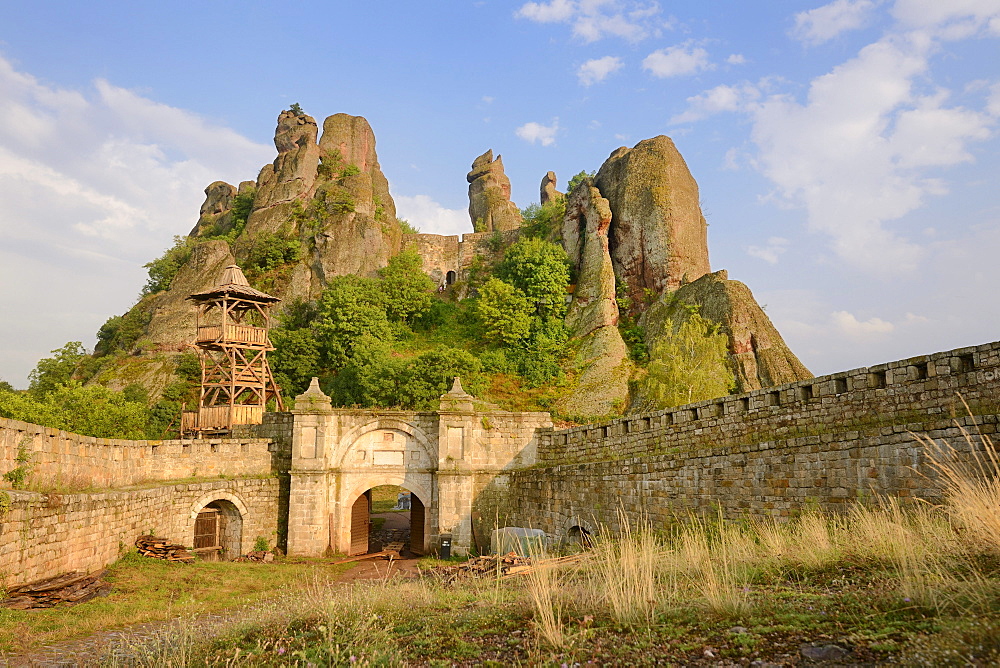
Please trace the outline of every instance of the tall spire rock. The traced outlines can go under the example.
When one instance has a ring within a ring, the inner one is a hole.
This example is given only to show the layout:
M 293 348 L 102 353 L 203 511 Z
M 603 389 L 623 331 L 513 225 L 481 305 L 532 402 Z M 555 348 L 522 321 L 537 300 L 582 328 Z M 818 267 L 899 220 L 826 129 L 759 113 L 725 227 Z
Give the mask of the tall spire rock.
M 494 160 L 492 149 L 476 158 L 467 177 L 469 184 L 469 213 L 475 232 L 507 231 L 519 228 L 523 221 L 517 206 L 510 201 L 511 189 L 510 181 L 505 174 L 501 155 Z
M 557 190 L 557 181 L 555 171 L 548 171 L 541 181 L 540 188 L 540 205 L 544 206 L 546 204 L 557 200 L 566 196 Z
M 264 166 L 257 177 L 257 190 L 253 210 L 247 222 L 246 229 L 251 234 L 277 232 L 294 211 L 294 201 L 310 196 L 316 180 L 320 151 L 316 142 L 318 131 L 317 123 L 313 117 L 287 110 L 279 114 L 274 140 L 278 154 L 273 163 Z
M 563 243 L 579 278 L 566 317 L 566 324 L 572 337 L 579 341 L 572 367 L 579 370 L 578 380 L 558 404 L 561 413 L 585 419 L 609 415 L 621 410 L 627 401 L 632 370 L 628 349 L 618 329 L 619 310 L 616 298 L 615 276 L 609 249 L 608 231 L 612 220 L 612 213 L 608 202 L 588 178 L 578 185 L 568 197 L 562 232 Z
M 662 135 L 642 141 L 631 149 L 622 147 L 613 152 L 597 173 L 595 183 L 602 195 L 608 199 L 613 216 L 610 232 L 610 242 L 616 273 L 625 281 L 628 294 L 636 304 L 643 302 L 647 289 L 658 296 L 665 290 L 675 290 L 684 283 L 693 281 L 710 271 L 707 244 L 707 225 L 700 209 L 698 187 L 685 162 L 670 138 Z

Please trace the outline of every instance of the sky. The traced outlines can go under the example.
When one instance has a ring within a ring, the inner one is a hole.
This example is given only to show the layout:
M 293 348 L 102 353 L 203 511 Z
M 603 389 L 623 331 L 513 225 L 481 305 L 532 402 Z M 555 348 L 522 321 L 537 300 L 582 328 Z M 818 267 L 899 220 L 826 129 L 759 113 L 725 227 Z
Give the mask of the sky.
M 711 265 L 748 285 L 795 353 L 817 375 L 1000 339 L 1000 270 L 1000 0 L 669 1 L 619 0 L 314 2 L 19 2 L 0 0 L 0 302 L 0 378 L 22 388 L 37 360 L 72 340 L 91 348 L 100 325 L 134 304 L 145 280 L 144 265 L 193 227 L 208 183 L 250 180 L 277 155 L 272 141 L 277 114 L 296 102 L 319 121 L 339 111 L 366 117 L 375 131 L 379 158 L 400 214 L 427 233 L 470 233 L 466 175 L 474 159 L 489 148 L 502 156 L 519 207 L 538 201 L 541 177 L 554 169 L 562 187 L 576 172 L 597 170 L 614 149 L 662 134 L 672 137 L 697 181 L 707 221 Z

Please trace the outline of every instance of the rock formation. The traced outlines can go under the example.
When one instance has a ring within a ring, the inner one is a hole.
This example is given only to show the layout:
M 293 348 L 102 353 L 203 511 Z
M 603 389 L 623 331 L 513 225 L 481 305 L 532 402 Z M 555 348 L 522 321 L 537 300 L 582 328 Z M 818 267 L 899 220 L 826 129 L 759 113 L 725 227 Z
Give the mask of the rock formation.
M 308 197 L 311 193 L 316 180 L 320 151 L 317 141 L 318 128 L 315 120 L 310 116 L 289 111 L 283 111 L 278 118 L 274 141 L 278 154 L 273 163 L 262 168 L 257 178 L 257 191 L 252 212 L 247 222 L 246 231 L 252 236 L 262 233 L 276 233 L 293 214 L 295 200 Z
M 790 350 L 766 314 L 758 304 L 747 286 L 739 281 L 729 280 L 727 272 L 723 270 L 703 276 L 672 293 L 664 294 L 642 316 L 639 323 L 644 327 L 648 349 L 652 351 L 659 339 L 673 331 L 678 320 L 689 316 L 683 305 L 697 305 L 701 315 L 711 321 L 720 324 L 729 341 L 730 360 L 737 384 L 736 392 L 743 392 L 810 378 L 813 376 Z
M 200 209 L 199 220 L 190 233 L 191 236 L 206 236 L 214 234 L 217 229 L 221 229 L 227 226 L 228 221 L 231 217 L 230 211 L 233 199 L 237 193 L 237 189 L 228 183 L 221 181 L 216 181 L 206 187 L 204 191 L 206 198 Z
M 631 149 L 622 147 L 613 152 L 597 173 L 595 183 L 603 196 L 608 199 L 613 216 L 610 234 L 613 261 L 617 275 L 625 281 L 627 293 L 637 305 L 644 300 L 648 291 L 655 295 L 695 280 L 710 271 L 707 246 L 707 225 L 699 206 L 698 186 L 670 138 L 663 135 L 640 142 Z
M 492 149 L 475 159 L 467 178 L 469 185 L 469 213 L 475 231 L 480 232 L 506 231 L 519 228 L 523 221 L 517 206 L 510 201 L 511 187 L 510 182 L 505 174 L 501 155 L 494 160 Z
M 628 383 L 632 370 L 627 347 L 617 327 L 619 318 L 614 271 L 609 250 L 608 232 L 612 217 L 608 202 L 593 185 L 587 178 L 569 196 L 562 234 L 565 248 L 578 275 L 576 288 L 565 320 L 572 337 L 580 341 L 573 365 L 578 371 L 577 381 L 570 392 L 557 404 L 561 413 L 581 418 L 595 418 L 621 412 L 628 398 Z
M 549 171 L 541 181 L 540 190 L 540 204 L 543 206 L 548 203 L 564 197 L 565 195 L 557 190 L 557 182 L 555 172 Z

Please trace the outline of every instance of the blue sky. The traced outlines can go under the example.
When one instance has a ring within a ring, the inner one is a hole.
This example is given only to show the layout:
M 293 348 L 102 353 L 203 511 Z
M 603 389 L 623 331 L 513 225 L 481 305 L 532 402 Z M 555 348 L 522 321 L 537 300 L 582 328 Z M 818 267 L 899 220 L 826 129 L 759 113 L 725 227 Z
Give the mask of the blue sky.
M 0 377 L 22 387 L 36 360 L 72 339 L 92 347 L 97 327 L 133 304 L 144 281 L 143 265 L 193 226 L 208 182 L 251 180 L 272 157 L 275 116 L 295 101 L 319 120 L 338 111 L 366 116 L 376 132 L 379 157 L 401 214 L 429 233 L 470 232 L 465 176 L 474 158 L 489 148 L 502 155 L 518 206 L 537 201 L 540 177 L 554 169 L 562 184 L 579 170 L 596 170 L 613 150 L 662 133 L 673 137 L 700 186 L 709 232 L 711 265 L 748 284 L 796 353 L 817 374 L 994 340 L 1000 335 L 995 259 L 1000 253 L 1000 0 L 866 0 L 743 2 L 634 2 L 630 0 L 546 0 L 542 2 L 469 2 L 129 3 L 3 2 L 0 29 L 0 355 Z

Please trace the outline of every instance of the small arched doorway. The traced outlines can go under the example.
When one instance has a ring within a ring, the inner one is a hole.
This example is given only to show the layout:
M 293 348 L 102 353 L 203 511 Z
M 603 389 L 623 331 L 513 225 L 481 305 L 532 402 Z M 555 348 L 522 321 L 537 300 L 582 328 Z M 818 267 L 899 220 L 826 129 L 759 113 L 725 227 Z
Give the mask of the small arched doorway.
M 217 499 L 207 504 L 198 511 L 194 524 L 193 551 L 205 560 L 229 560 L 241 555 L 243 517 L 234 503 L 225 499 Z
M 570 549 L 583 551 L 592 548 L 594 543 L 592 534 L 584 527 L 577 525 L 571 527 L 567 533 L 567 542 Z
M 450 286 L 455 283 L 457 276 L 456 272 L 453 270 L 451 270 L 446 273 L 446 286 Z
M 425 553 L 426 519 L 425 505 L 415 493 L 396 485 L 382 485 L 367 490 L 355 499 L 351 508 L 351 533 L 349 554 L 353 556 L 388 549 L 390 545 L 402 543 L 402 549 L 416 555 Z

